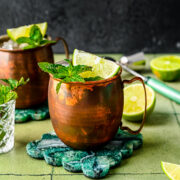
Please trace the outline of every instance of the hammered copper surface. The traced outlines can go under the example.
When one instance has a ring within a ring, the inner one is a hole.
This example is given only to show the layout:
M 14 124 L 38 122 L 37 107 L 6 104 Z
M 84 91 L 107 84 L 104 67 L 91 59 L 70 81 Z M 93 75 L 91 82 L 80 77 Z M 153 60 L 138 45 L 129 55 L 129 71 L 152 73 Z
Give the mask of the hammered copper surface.
M 56 92 L 56 86 L 59 81 L 50 77 L 48 96 L 50 114 L 53 126 L 58 137 L 66 144 L 74 148 L 79 149 L 87 149 L 96 148 L 106 143 L 113 138 L 116 133 L 121 121 L 123 106 L 123 85 L 121 79 L 119 75 L 108 81 L 103 81 L 80 83 L 69 83 L 67 84 L 63 83 L 58 94 Z
M 142 79 L 138 77 L 134 77 L 133 79 L 129 80 L 121 80 L 121 70 L 117 75 L 109 79 L 104 80 L 87 82 L 83 83 L 77 82 L 66 83 L 62 83 L 59 93 L 56 93 L 56 89 L 57 83 L 61 80 L 53 78 L 51 74 L 50 77 L 48 93 L 48 100 L 51 120 L 55 131 L 59 138 L 67 145 L 76 149 L 92 149 L 97 148 L 105 144 L 113 138 L 117 131 L 119 127 L 122 129 L 127 131 L 132 134 L 138 134 L 141 130 L 143 126 L 146 117 L 146 113 L 147 99 L 146 94 L 145 85 Z M 124 99 L 123 88 L 123 83 L 131 83 L 138 80 L 143 84 L 145 95 L 145 110 L 143 119 L 141 124 L 138 130 L 131 130 L 129 127 L 123 126 L 121 120 L 122 116 Z
M 43 102 L 47 99 L 48 85 L 49 78 L 48 74 L 41 71 L 37 63 L 45 61 L 45 62 L 49 62 L 53 63 L 53 56 L 52 47 L 51 49 L 52 44 L 49 44 L 44 46 L 32 49 L 26 50 L 8 50 L 0 48 L 0 79 L 3 78 L 8 78 L 19 79 L 22 77 L 26 78 L 30 78 L 30 80 L 25 86 L 21 87 L 17 90 L 18 96 L 18 98 L 16 102 L 16 107 L 19 108 L 27 108 L 32 106 L 37 105 Z M 8 40 L 8 36 L 1 36 L 0 39 L 0 43 L 1 43 Z

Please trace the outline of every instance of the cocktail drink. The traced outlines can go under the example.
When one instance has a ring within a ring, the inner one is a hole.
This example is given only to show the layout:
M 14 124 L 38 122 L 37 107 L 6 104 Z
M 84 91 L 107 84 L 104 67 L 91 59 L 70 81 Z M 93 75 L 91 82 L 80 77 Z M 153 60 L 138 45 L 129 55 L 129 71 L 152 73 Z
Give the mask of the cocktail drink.
M 127 80 L 121 81 L 121 68 L 113 62 L 109 61 L 82 51 L 75 50 L 74 52 L 72 61 L 66 60 L 70 65 L 66 67 L 59 64 L 39 63 L 40 68 L 44 71 L 50 73 L 50 78 L 48 96 L 50 115 L 54 129 L 59 138 L 67 145 L 76 149 L 92 149 L 97 148 L 105 144 L 113 138 L 119 127 L 133 134 L 139 133 L 143 126 L 145 118 L 145 116 L 139 129 L 135 131 L 132 130 L 127 127 L 123 127 L 121 120 L 123 109 L 123 83 L 130 83 L 136 80 L 140 80 L 142 83 L 145 91 L 144 83 L 141 78 L 136 77 L 129 81 Z M 145 101 L 145 110 L 146 108 L 146 99 Z M 146 92 L 145 94 L 145 100 L 146 98 Z
M 28 78 L 25 82 L 23 78 L 22 78 L 18 81 L 11 79 L 3 79 L 2 81 L 6 83 L 8 85 L 4 85 L 0 84 L 0 153 L 4 153 L 9 151 L 13 148 L 14 144 L 14 128 L 15 110 L 15 100 L 17 97 L 16 89 L 20 86 L 25 85 L 29 80 Z
M 50 37 L 46 36 L 47 23 L 41 23 L 43 24 L 31 25 L 7 30 L 8 35 L 0 36 L 0 78 L 6 79 L 9 78 L 18 79 L 21 77 L 30 78 L 30 82 L 22 88 L 20 87 L 18 90 L 18 98 L 16 102 L 16 108 L 28 108 L 42 103 L 47 100 L 48 83 L 49 79 L 48 75 L 39 70 L 37 63 L 44 61 L 53 63 L 54 59 L 53 56 L 52 45 L 55 45 L 61 39 L 64 45 L 67 54 L 68 50 L 67 45 L 63 38 L 58 38 L 53 42 Z

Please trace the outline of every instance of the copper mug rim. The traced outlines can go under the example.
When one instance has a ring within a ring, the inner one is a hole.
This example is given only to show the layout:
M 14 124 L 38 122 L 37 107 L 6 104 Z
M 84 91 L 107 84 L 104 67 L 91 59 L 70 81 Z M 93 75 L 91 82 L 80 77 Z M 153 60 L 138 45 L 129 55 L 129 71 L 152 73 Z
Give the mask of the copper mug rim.
M 118 73 L 118 74 L 110 78 L 101 80 L 93 81 L 79 82 L 71 82 L 65 83 L 63 84 L 67 84 L 82 85 L 89 85 L 98 84 L 107 83 L 112 81 L 116 79 L 121 75 L 122 71 L 122 67 L 120 65 L 120 69 Z M 52 74 L 49 73 L 50 77 L 55 80 L 58 81 L 60 81 L 62 79 L 54 78 Z
M 40 46 L 30 49 L 5 49 L 0 47 L 0 51 L 9 52 L 15 53 L 18 52 L 23 52 L 32 51 L 43 48 L 48 46 L 55 45 L 58 41 L 57 40 L 57 39 L 53 41 L 57 41 L 56 42 L 47 44 L 45 45 Z M 4 34 L 6 35 L 1 35 L 0 38 L 1 41 L 5 40 L 3 41 L 5 41 L 10 39 L 8 35 Z M 49 35 L 48 37 L 50 37 Z

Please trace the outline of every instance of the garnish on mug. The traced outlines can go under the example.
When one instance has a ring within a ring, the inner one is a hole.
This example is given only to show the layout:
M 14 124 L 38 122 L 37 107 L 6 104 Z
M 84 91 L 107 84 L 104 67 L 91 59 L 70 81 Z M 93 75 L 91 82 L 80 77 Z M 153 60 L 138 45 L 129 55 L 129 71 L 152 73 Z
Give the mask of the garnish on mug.
M 26 84 L 29 80 L 29 78 L 25 80 L 24 80 L 23 76 L 19 81 L 14 79 L 0 79 L 2 81 L 6 83 L 7 85 L 0 84 L 0 105 L 8 102 L 17 98 L 18 96 L 16 92 L 17 88 L 21 86 Z
M 60 89 L 62 83 L 77 82 L 94 81 L 98 80 L 102 80 L 104 78 L 98 77 L 100 76 L 85 78 L 83 78 L 80 74 L 87 71 L 92 71 L 92 67 L 84 65 L 79 65 L 73 66 L 71 61 L 69 59 L 65 59 L 65 61 L 69 63 L 69 66 L 64 66 L 60 64 L 54 64 L 46 62 L 42 62 L 38 63 L 38 64 L 42 71 L 52 74 L 54 78 L 60 79 L 60 81 L 57 85 L 56 88 L 56 92 L 58 93 Z
M 24 49 L 30 49 L 35 48 L 39 46 L 45 45 L 51 43 L 55 43 L 56 41 L 49 40 L 45 39 L 44 38 L 38 26 L 37 25 L 33 25 L 30 30 L 29 37 L 20 37 L 15 41 L 19 44 L 23 44 L 25 43 L 28 45 L 23 48 Z

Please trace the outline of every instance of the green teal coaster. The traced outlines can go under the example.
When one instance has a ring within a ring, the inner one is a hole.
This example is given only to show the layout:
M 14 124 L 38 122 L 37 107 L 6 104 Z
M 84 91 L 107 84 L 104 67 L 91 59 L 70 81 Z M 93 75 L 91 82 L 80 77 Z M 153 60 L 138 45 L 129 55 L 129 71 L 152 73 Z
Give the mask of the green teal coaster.
M 40 159 L 44 159 L 47 164 L 54 166 L 63 166 L 67 171 L 74 172 L 83 172 L 84 175 L 90 178 L 101 178 L 106 176 L 111 168 L 117 166 L 121 163 L 122 159 L 130 157 L 135 149 L 141 148 L 143 142 L 143 138 L 141 134 L 136 135 L 132 135 L 127 132 L 123 131 L 119 129 L 116 135 L 112 141 L 111 141 L 105 146 L 98 150 L 94 151 L 88 151 L 74 150 L 66 145 L 58 138 L 54 132 L 45 134 L 43 134 L 41 139 L 28 143 L 26 147 L 27 154 L 33 158 Z
M 49 104 L 45 103 L 38 106 L 38 107 L 27 109 L 16 109 L 15 112 L 15 122 L 17 123 L 21 123 L 31 120 L 43 120 L 48 118 L 49 116 L 49 110 L 48 105 Z

